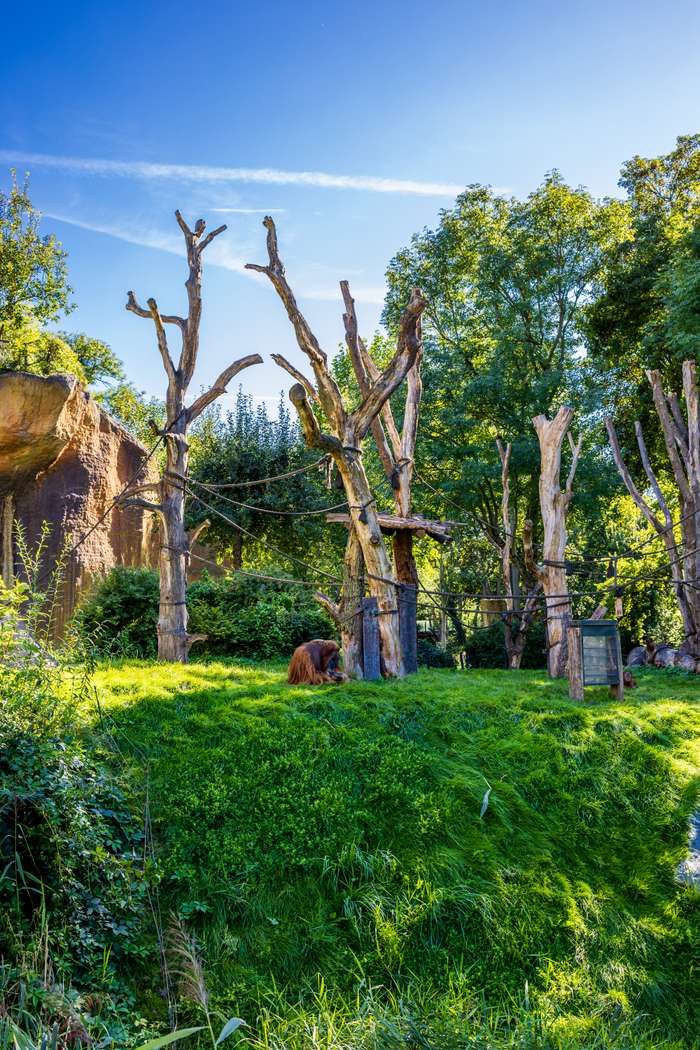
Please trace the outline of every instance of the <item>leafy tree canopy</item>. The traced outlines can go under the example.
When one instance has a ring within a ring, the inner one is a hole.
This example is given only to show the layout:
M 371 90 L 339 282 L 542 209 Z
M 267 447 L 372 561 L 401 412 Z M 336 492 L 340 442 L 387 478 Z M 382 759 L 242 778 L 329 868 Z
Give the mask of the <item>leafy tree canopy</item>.
M 41 235 L 39 230 L 41 217 L 30 201 L 27 181 L 19 185 L 13 170 L 9 191 L 0 191 L 0 337 L 6 344 L 30 319 L 41 325 L 55 320 L 61 313 L 69 311 L 72 307 L 70 300 L 71 289 L 67 282 L 66 253 L 53 235 Z

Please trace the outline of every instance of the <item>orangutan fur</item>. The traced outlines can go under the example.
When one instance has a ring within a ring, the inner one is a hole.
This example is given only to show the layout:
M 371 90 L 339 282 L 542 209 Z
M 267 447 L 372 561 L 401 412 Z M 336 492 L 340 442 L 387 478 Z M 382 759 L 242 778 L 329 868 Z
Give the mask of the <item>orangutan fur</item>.
M 332 682 L 341 682 L 347 680 L 346 676 L 338 669 L 339 655 L 339 647 L 335 641 L 315 639 L 301 645 L 295 650 L 289 666 L 288 679 L 288 684 L 309 684 L 313 685 Z

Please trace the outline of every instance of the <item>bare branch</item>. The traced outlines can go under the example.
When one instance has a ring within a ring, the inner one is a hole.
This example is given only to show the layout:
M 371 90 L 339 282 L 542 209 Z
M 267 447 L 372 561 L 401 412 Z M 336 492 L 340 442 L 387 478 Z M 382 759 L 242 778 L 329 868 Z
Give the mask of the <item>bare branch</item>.
M 188 540 L 190 547 L 196 542 L 203 531 L 210 527 L 211 523 L 210 519 L 205 519 L 198 524 L 188 533 Z
M 267 234 L 268 265 L 246 264 L 247 269 L 263 273 L 269 278 L 282 302 L 294 329 L 299 347 L 308 357 L 313 367 L 317 385 L 319 399 L 326 414 L 338 433 L 343 429 L 346 417 L 339 388 L 328 370 L 328 361 L 309 325 L 299 308 L 293 293 L 286 279 L 284 267 L 279 256 L 275 224 L 271 216 L 266 216 L 263 221 Z
M 649 482 L 656 497 L 658 503 L 663 513 L 667 526 L 670 526 L 672 522 L 672 517 L 650 462 L 640 421 L 635 421 L 634 427 L 642 463 Z
M 610 417 L 605 417 L 605 423 L 614 459 L 619 472 L 634 502 L 654 529 L 661 534 L 665 533 L 664 525 L 657 517 L 641 495 L 622 457 L 618 439 L 613 422 Z
M 188 424 L 197 418 L 206 408 L 210 404 L 220 396 L 226 392 L 227 384 L 242 370 L 253 365 L 262 363 L 262 357 L 258 354 L 252 354 L 235 361 L 224 370 L 215 381 L 210 389 L 198 397 L 186 411 L 186 419 Z
M 354 299 L 351 295 L 348 281 L 340 281 L 340 287 L 346 310 L 343 316 L 347 347 L 362 399 L 367 397 L 375 377 L 379 375 L 379 371 L 373 363 L 359 335 Z M 371 429 L 386 476 L 391 479 L 395 466 L 395 460 L 401 457 L 401 443 L 388 401 L 381 412 L 382 419 L 377 415 L 372 421 Z M 393 452 L 388 442 L 382 418 L 392 436 Z M 368 363 L 373 368 L 374 378 L 370 372 Z
M 326 595 L 322 592 L 315 592 L 313 596 L 315 600 L 326 612 L 333 621 L 339 626 L 341 622 L 341 615 L 339 606 L 335 603 Z
M 401 320 L 397 342 L 397 349 L 390 363 L 377 379 L 367 396 L 352 415 L 352 420 L 358 439 L 364 437 L 372 421 L 394 391 L 398 387 L 414 364 L 421 349 L 421 315 L 425 307 L 426 303 L 418 289 L 414 289 Z
M 302 384 L 295 384 L 289 392 L 289 396 L 297 411 L 304 434 L 306 443 L 311 447 L 316 447 L 332 453 L 338 453 L 342 451 L 342 443 L 338 438 L 322 432 L 317 418 L 308 400 L 305 388 Z
M 579 435 L 579 439 L 575 442 L 570 430 L 567 435 L 572 455 L 572 461 L 567 479 L 565 491 L 567 499 L 570 501 L 573 491 L 573 485 L 582 446 L 583 436 Z
M 166 373 L 170 382 L 174 381 L 176 374 L 175 367 L 169 352 L 163 319 L 159 313 L 156 301 L 152 298 L 148 299 L 148 310 L 144 309 L 137 303 L 133 291 L 128 291 L 126 309 L 141 317 L 149 317 L 153 320 L 156 330 L 158 346 Z M 171 323 L 179 323 L 183 319 L 171 318 Z
M 680 490 L 683 502 L 690 500 L 691 493 L 684 467 L 678 452 L 679 437 L 681 443 L 685 443 L 685 436 L 681 434 L 671 413 L 663 389 L 661 376 L 658 370 L 647 370 L 646 374 L 652 388 L 653 397 L 658 416 L 661 422 L 666 447 L 676 481 Z
M 192 240 L 193 234 L 184 219 L 179 209 L 175 209 L 175 216 L 179 226 L 188 242 Z
M 140 306 L 134 296 L 134 292 L 130 290 L 127 294 L 127 300 L 126 309 L 140 317 L 150 319 L 152 316 L 151 311 Z M 175 325 L 182 329 L 186 326 L 187 320 L 177 315 L 169 315 L 161 314 L 160 317 L 163 324 L 170 324 Z
M 534 528 L 532 519 L 526 519 L 523 526 L 523 546 L 525 567 L 532 577 L 541 582 L 544 575 L 544 570 L 535 562 L 533 536 Z
M 119 502 L 119 506 L 123 509 L 139 509 L 154 512 L 163 513 L 163 507 L 159 504 L 152 503 L 137 497 L 138 498 L 129 498 Z
M 203 252 L 206 248 L 213 240 L 227 229 L 227 224 L 223 224 L 210 232 L 203 240 L 199 246 L 199 253 Z
M 272 360 L 291 375 L 297 382 L 304 386 L 309 397 L 313 401 L 318 400 L 318 395 L 311 381 L 297 369 L 280 354 L 271 354 Z
M 160 481 L 151 482 L 131 485 L 124 494 L 124 498 L 128 498 L 139 495 L 146 492 L 160 489 Z

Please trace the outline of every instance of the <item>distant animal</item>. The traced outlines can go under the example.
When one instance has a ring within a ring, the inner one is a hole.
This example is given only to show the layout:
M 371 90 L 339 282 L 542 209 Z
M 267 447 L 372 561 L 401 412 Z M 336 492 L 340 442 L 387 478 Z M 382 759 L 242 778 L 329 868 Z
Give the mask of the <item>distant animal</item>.
M 315 639 L 304 643 L 296 649 L 290 662 L 288 673 L 288 684 L 308 684 L 313 685 L 333 682 L 337 683 L 347 681 L 347 677 L 339 668 L 340 653 L 338 643 L 329 640 Z
M 629 670 L 624 670 L 623 675 L 624 688 L 628 689 L 636 687 L 636 682 L 632 674 Z

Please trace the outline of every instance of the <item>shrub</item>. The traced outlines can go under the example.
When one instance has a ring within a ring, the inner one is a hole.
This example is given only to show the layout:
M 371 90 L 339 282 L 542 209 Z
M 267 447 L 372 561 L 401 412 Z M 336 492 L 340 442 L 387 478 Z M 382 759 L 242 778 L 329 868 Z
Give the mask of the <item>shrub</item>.
M 189 627 L 192 632 L 207 634 L 207 641 L 197 646 L 198 655 L 225 655 L 265 659 L 289 655 L 301 643 L 315 637 L 333 637 L 334 627 L 304 587 L 291 586 L 282 580 L 278 583 L 258 580 L 238 573 L 216 579 L 206 574 L 188 588 Z M 155 657 L 157 651 L 158 575 L 153 570 L 120 568 L 112 570 L 94 589 L 77 611 L 75 621 L 82 635 L 92 637 L 101 654 L 143 658 Z
M 468 636 L 466 648 L 470 665 L 475 668 L 507 668 L 507 663 L 503 625 L 500 621 L 486 628 L 476 629 Z M 545 636 L 544 624 L 536 621 L 527 633 L 521 666 L 524 669 L 538 670 L 546 667 Z
M 188 592 L 191 629 L 208 635 L 208 639 L 197 651 L 211 655 L 227 655 L 266 659 L 290 655 L 298 645 L 313 638 L 334 636 L 334 627 L 312 598 L 308 588 L 257 580 L 238 573 L 222 578 L 204 577 L 191 585 Z
M 439 646 L 428 639 L 418 639 L 418 662 L 419 666 L 438 668 L 454 668 L 455 664 L 453 656 Z
M 151 658 L 157 654 L 157 638 L 156 631 L 158 616 L 159 580 L 157 572 L 144 568 L 116 567 L 109 572 L 93 589 L 76 613 L 74 621 L 82 635 L 92 637 L 99 652 L 105 655 L 112 653 L 135 658 Z
M 83 989 L 108 994 L 120 990 L 114 971 L 120 961 L 147 953 L 143 940 L 146 887 L 142 866 L 143 837 L 140 823 L 129 811 L 126 799 L 114 778 L 98 760 L 96 739 L 87 746 L 82 739 L 76 713 L 92 698 L 90 651 L 78 640 L 69 638 L 59 650 L 50 644 L 40 629 L 49 621 L 52 587 L 47 597 L 32 588 L 36 573 L 30 568 L 27 582 L 9 589 L 0 584 L 0 949 L 2 953 L 2 998 L 5 1008 L 14 1009 L 15 1000 L 29 1004 L 40 1015 L 73 1023 L 74 1016 L 65 987 L 75 982 Z

